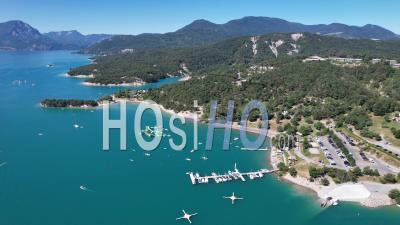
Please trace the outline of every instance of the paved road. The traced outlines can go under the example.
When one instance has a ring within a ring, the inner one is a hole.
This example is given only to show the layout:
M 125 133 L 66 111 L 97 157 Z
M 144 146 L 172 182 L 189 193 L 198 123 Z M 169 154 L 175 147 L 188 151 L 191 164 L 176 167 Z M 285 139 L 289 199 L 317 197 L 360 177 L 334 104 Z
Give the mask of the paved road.
M 357 146 L 353 146 L 349 144 L 344 135 L 340 133 L 335 131 L 335 133 L 342 141 L 348 150 L 352 153 L 353 157 L 356 161 L 357 167 L 358 165 L 361 169 L 367 166 L 368 166 L 373 169 L 377 169 L 381 173 L 379 174 L 394 173 L 398 173 L 400 170 L 389 165 L 383 161 L 365 152 L 367 155 L 367 157 L 372 159 L 376 162 L 374 163 L 369 162 L 371 161 L 367 161 L 363 160 L 360 154 L 360 150 Z
M 397 147 L 392 145 L 387 141 L 386 141 L 383 137 L 381 141 L 373 141 L 367 140 L 369 143 L 380 146 L 385 149 L 389 149 L 387 150 L 394 152 L 392 153 L 399 154 L 400 156 L 400 148 Z

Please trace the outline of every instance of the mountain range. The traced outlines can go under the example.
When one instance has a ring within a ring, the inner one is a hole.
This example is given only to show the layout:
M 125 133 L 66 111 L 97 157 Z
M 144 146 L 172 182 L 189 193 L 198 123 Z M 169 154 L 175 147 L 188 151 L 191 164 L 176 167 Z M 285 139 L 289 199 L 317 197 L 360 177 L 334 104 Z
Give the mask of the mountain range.
M 17 20 L 12 20 L 4 23 L 0 23 L 0 49 L 7 50 L 42 50 L 81 49 L 103 40 L 111 37 L 111 35 L 101 34 L 83 35 L 77 31 L 66 31 L 43 33 L 43 34 L 25 22 Z
M 75 48 L 84 48 L 90 46 L 95 43 L 99 42 L 106 39 L 110 38 L 112 35 L 106 34 L 94 34 L 84 35 L 79 32 L 75 30 L 70 30 L 72 31 L 64 31 L 52 32 L 44 33 L 43 35 L 47 37 L 65 45 L 69 45 L 74 47 Z
M 254 35 L 260 35 L 272 33 L 306 32 L 329 36 L 334 36 L 349 39 L 372 39 L 381 40 L 398 39 L 400 36 L 391 31 L 376 25 L 368 24 L 364 26 L 352 26 L 336 23 L 329 24 L 307 25 L 287 21 L 282 19 L 266 17 L 244 17 L 244 18 L 233 20 L 223 24 L 216 24 L 206 20 L 197 20 L 182 28 L 176 31 L 163 34 L 147 33 L 136 35 L 116 35 L 100 34 L 84 35 L 75 30 L 69 31 L 51 32 L 42 34 L 36 29 L 32 27 L 28 24 L 17 20 L 0 23 L 0 49 L 19 50 L 45 50 L 68 49 L 84 49 L 83 52 L 96 54 L 105 53 L 131 52 L 136 50 L 166 48 L 193 47 L 217 42 L 226 39 L 243 36 Z
M 149 34 L 149 33 L 137 35 L 118 35 L 113 37 L 108 40 L 92 45 L 84 51 L 90 53 L 114 53 L 120 51 L 132 51 L 142 49 L 189 47 L 212 43 L 230 38 L 253 35 L 260 35 L 272 33 L 307 32 L 323 35 L 340 37 L 350 39 L 373 39 L 386 40 L 399 38 L 399 35 L 379 26 L 369 24 L 361 27 L 335 23 L 327 25 L 322 24 L 316 25 L 306 25 L 299 23 L 290 22 L 282 19 L 265 17 L 246 17 L 239 19 L 230 21 L 224 24 L 217 24 L 204 20 L 197 20 L 186 26 L 176 31 L 163 34 Z

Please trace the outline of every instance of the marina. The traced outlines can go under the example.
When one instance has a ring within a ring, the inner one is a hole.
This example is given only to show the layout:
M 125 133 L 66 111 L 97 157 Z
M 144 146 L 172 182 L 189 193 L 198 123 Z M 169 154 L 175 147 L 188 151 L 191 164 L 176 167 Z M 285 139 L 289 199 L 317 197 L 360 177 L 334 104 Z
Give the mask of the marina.
M 238 170 L 236 164 L 235 165 L 234 170 L 221 175 L 214 172 L 211 173 L 211 175 L 202 176 L 201 177 L 199 173 L 188 172 L 187 174 L 189 175 L 192 185 L 199 184 L 209 183 L 209 180 L 214 180 L 215 183 L 222 183 L 230 181 L 239 180 L 246 181 L 245 177 L 249 178 L 251 180 L 264 177 L 265 174 L 269 174 L 274 172 L 278 170 L 275 170 L 261 169 L 257 171 L 251 172 L 245 172 L 243 173 Z

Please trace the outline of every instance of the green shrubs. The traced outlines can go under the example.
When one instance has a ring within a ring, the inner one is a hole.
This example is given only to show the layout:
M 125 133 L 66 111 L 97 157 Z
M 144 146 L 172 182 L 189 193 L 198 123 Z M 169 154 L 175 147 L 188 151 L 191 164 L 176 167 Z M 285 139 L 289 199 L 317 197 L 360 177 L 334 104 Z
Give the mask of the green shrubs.
M 396 176 L 393 174 L 389 173 L 387 174 L 386 174 L 380 179 L 381 183 L 386 184 L 386 183 L 390 183 L 393 184 L 397 182 Z
M 379 177 L 380 175 L 378 170 L 376 169 L 374 170 L 367 166 L 368 167 L 364 167 L 363 172 L 364 175 L 371 176 Z
M 396 189 L 392 189 L 389 193 L 388 195 L 391 199 L 395 200 L 396 204 L 400 205 L 400 190 Z
M 324 178 L 321 180 L 321 184 L 324 186 L 329 186 L 330 183 L 328 179 L 326 178 Z
M 289 168 L 289 173 L 292 177 L 296 177 L 297 175 L 297 171 L 294 167 L 290 167 L 292 168 Z

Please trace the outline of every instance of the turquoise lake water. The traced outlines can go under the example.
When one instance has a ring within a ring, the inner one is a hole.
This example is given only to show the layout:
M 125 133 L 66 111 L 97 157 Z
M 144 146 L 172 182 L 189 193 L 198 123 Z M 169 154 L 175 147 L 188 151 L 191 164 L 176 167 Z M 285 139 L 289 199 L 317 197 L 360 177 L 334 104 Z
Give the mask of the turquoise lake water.
M 114 92 L 118 88 L 98 87 L 87 87 L 79 84 L 84 80 L 62 76 L 69 68 L 89 63 L 88 56 L 74 54 L 64 51 L 51 52 L 0 52 L 0 163 L 7 162 L 0 169 L 0 225 L 70 225 L 187 224 L 187 221 L 175 221 L 181 214 L 182 209 L 200 214 L 192 218 L 194 224 L 228 224 L 232 225 L 251 224 L 282 224 L 293 225 L 312 224 L 363 225 L 400 224 L 400 209 L 396 207 L 369 209 L 361 207 L 356 204 L 344 203 L 328 209 L 320 209 L 317 198 L 312 194 L 301 191 L 271 175 L 258 180 L 193 186 L 185 172 L 192 171 L 203 173 L 225 172 L 233 168 L 235 161 L 243 172 L 268 167 L 268 151 L 259 152 L 241 151 L 236 146 L 239 142 L 234 141 L 229 151 L 222 151 L 223 130 L 217 130 L 213 151 L 205 153 L 209 160 L 202 161 L 203 151 L 189 152 L 193 148 L 192 133 L 193 126 L 189 123 L 181 127 L 188 133 L 188 147 L 180 152 L 172 150 L 164 139 L 159 147 L 148 156 L 136 144 L 133 131 L 133 119 L 136 105 L 128 105 L 128 151 L 119 151 L 119 134 L 117 130 L 111 132 L 111 148 L 109 152 L 102 151 L 102 110 L 60 109 L 42 109 L 38 104 L 43 98 L 73 98 L 96 99 L 103 95 Z M 221 196 L 234 192 L 245 199 L 233 205 Z M 178 78 L 170 78 L 145 88 L 153 88 L 170 83 L 176 82 Z M 199 128 L 200 141 L 205 144 L 206 127 L 202 124 Z M 152 115 L 147 113 L 142 125 L 154 123 Z M 118 108 L 116 104 L 112 108 L 112 117 L 118 116 Z M 164 126 L 168 126 L 168 115 L 164 115 Z M 90 191 L 79 190 L 81 185 L 86 186 Z M 80 124 L 83 128 L 75 129 L 72 124 Z M 239 136 L 238 132 L 232 132 L 232 139 Z M 50 63 L 55 65 L 52 69 L 45 66 Z M 191 162 L 185 161 L 187 157 L 192 158 Z

